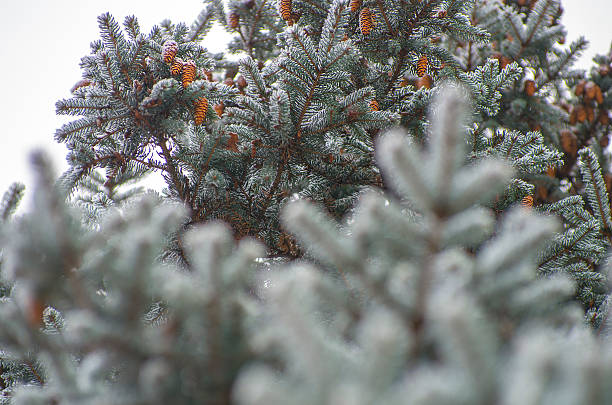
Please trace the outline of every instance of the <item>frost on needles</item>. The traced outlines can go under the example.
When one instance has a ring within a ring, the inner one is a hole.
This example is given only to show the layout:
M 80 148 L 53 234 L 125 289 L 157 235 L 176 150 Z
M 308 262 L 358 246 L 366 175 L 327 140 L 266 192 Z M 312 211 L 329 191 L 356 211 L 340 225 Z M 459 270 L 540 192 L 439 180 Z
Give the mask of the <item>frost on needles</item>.
M 76 210 L 69 208 L 54 185 L 45 158 L 37 157 L 39 180 L 35 210 L 4 225 L 2 275 L 12 288 L 0 305 L 0 339 L 4 355 L 19 361 L 30 355 L 41 380 L 7 387 L 14 404 L 73 403 L 154 403 L 327 404 L 418 403 L 581 404 L 587 399 L 600 404 L 612 400 L 612 393 L 605 382 L 612 371 L 612 349 L 607 340 L 598 339 L 584 322 L 579 306 L 571 301 L 575 285 L 565 276 L 537 277 L 538 252 L 560 228 L 557 220 L 516 205 L 499 217 L 485 204 L 509 187 L 515 172 L 509 162 L 492 156 L 472 163 L 467 156 L 468 137 L 461 111 L 466 99 L 452 84 L 439 97 L 426 147 L 418 147 L 403 130 L 393 130 L 379 140 L 377 157 L 399 200 L 373 189 L 361 196 L 352 218 L 342 227 L 307 200 L 288 204 L 281 218 L 313 260 L 282 265 L 272 271 L 258 272 L 256 259 L 264 253 L 259 243 L 246 239 L 236 243 L 226 227 L 215 223 L 195 227 L 182 235 L 186 260 L 172 260 L 162 253 L 188 214 L 180 206 L 148 197 L 129 209 L 109 211 L 97 230 L 83 225 Z
M 75 116 L 56 132 L 56 140 L 67 146 L 69 168 L 57 181 L 43 153 L 32 159 L 38 179 L 30 212 L 16 211 L 24 187 L 15 184 L 0 203 L 0 403 L 5 404 L 442 404 L 556 404 L 612 403 L 608 269 L 612 230 L 609 138 L 612 101 L 612 54 L 598 56 L 588 74 L 571 67 L 587 42 L 582 38 L 565 47 L 559 0 L 337 0 L 331 1 L 209 0 L 191 26 L 166 20 L 146 33 L 131 15 L 120 25 L 109 12 L 98 17 L 100 37 L 81 61 L 83 75 L 68 98 L 56 102 L 57 113 Z M 204 46 L 214 22 L 232 34 L 228 52 L 241 52 L 240 57 L 210 53 Z M 162 176 L 166 189 L 157 193 L 138 186 L 149 172 Z

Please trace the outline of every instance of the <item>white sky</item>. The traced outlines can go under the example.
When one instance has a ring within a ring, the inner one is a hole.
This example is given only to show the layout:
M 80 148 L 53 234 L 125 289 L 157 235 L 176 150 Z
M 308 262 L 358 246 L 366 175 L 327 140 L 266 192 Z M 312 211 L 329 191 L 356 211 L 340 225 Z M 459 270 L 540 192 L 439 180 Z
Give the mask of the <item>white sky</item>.
M 79 65 L 80 58 L 90 52 L 89 43 L 100 37 L 96 17 L 108 10 L 120 24 L 127 15 L 137 15 L 142 31 L 146 32 L 167 17 L 174 22 L 186 22 L 189 26 L 201 10 L 201 1 L 89 0 L 24 0 L 18 1 L 0 0 L 0 31 L 2 59 L 0 66 L 1 89 L 0 102 L 0 196 L 14 180 L 26 183 L 26 207 L 32 178 L 28 162 L 29 151 L 38 147 L 48 151 L 53 158 L 58 174 L 67 168 L 65 160 L 66 150 L 63 145 L 55 143 L 53 136 L 56 129 L 73 117 L 55 116 L 55 103 L 58 99 L 70 97 L 70 87 L 82 77 Z M 561 0 L 565 10 L 564 21 L 569 33 L 568 42 L 582 34 L 591 42 L 590 49 L 581 60 L 581 66 L 586 67 L 594 54 L 608 52 L 612 38 L 612 25 L 609 19 L 612 14 L 612 0 Z M 227 36 L 219 29 L 214 29 L 205 45 L 210 51 L 223 51 Z

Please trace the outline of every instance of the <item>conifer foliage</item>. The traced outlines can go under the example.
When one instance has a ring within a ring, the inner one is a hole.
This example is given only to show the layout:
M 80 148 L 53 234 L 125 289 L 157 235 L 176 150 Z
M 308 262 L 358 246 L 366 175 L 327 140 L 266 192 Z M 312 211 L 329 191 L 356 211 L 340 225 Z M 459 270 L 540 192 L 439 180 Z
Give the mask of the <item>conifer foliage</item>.
M 230 4 L 234 18 L 227 20 L 222 7 L 215 3 L 205 10 L 191 28 L 167 22 L 143 35 L 134 17 L 127 18 L 122 29 L 109 13 L 98 18 L 102 40 L 92 43 L 92 55 L 83 58 L 84 79 L 89 83 L 76 89 L 74 97 L 57 102 L 57 113 L 84 116 L 59 129 L 55 138 L 69 147 L 71 168 L 62 178 L 67 190 L 74 190 L 93 169 L 104 168 L 109 181 L 122 174 L 137 177 L 149 171 L 159 171 L 166 178 L 171 195 L 188 205 L 193 223 L 216 218 L 230 223 L 237 236 L 253 235 L 261 239 L 279 255 L 288 254 L 281 241 L 284 233 L 278 226 L 278 207 L 294 194 L 322 202 L 337 219 L 347 212 L 362 187 L 382 184 L 372 159 L 374 140 L 379 130 L 421 116 L 409 125 L 422 125 L 427 93 L 402 90 L 396 84 L 405 72 L 417 71 L 418 60 L 426 58 L 432 77 L 457 77 L 457 63 L 448 51 L 427 41 L 435 34 L 445 32 L 454 39 L 485 41 L 489 35 L 464 18 L 472 3 L 462 1 L 446 8 L 449 24 L 440 25 L 433 14 L 437 1 L 424 4 L 371 4 L 371 36 L 359 33 L 357 17 L 346 0 L 324 3 L 310 9 L 305 3 L 280 3 L 281 20 L 300 22 L 282 28 L 275 10 L 271 12 L 269 1 Z M 232 32 L 240 32 L 234 46 L 249 55 L 237 64 L 209 53 L 194 39 L 202 37 L 214 16 Z M 252 41 L 263 41 L 272 32 L 278 32 L 276 52 L 262 46 L 254 53 Z M 224 105 L 223 111 L 216 116 L 209 106 Z M 436 74 L 442 64 L 448 65 L 447 73 Z M 224 71 L 225 80 L 211 73 Z M 385 20 L 384 26 L 373 22 Z
M 608 269 L 612 240 L 611 175 L 609 150 L 612 55 L 598 56 L 590 73 L 573 70 L 572 64 L 587 44 L 583 38 L 565 47 L 560 0 L 229 0 L 207 0 L 192 26 L 165 21 L 145 34 L 133 16 L 120 25 L 108 12 L 98 18 L 100 37 L 81 61 L 83 76 L 72 89 L 72 96 L 57 102 L 57 113 L 76 117 L 56 131 L 55 139 L 68 147 L 69 169 L 56 180 L 43 152 L 32 158 L 38 180 L 31 212 L 14 214 L 24 188 L 14 184 L 0 201 L 0 403 L 5 404 L 435 404 L 557 404 L 612 403 Z M 232 33 L 228 54 L 212 54 L 205 48 L 213 22 Z M 137 181 L 152 172 L 161 174 L 167 187 L 160 193 L 144 190 Z
M 578 308 L 566 302 L 573 292 L 573 285 L 565 276 L 535 280 L 537 251 L 558 226 L 553 219 L 540 217 L 525 208 L 513 207 L 498 221 L 492 211 L 479 205 L 504 189 L 512 177 L 512 167 L 502 160 L 492 159 L 466 166 L 463 134 L 456 125 L 459 99 L 447 93 L 427 149 L 420 151 L 405 140 L 405 134 L 396 132 L 383 137 L 378 158 L 405 202 L 410 201 L 421 215 L 416 215 L 406 205 L 374 192 L 363 197 L 347 230 L 341 231 L 312 204 L 301 202 L 288 206 L 283 219 L 315 256 L 345 277 L 336 279 L 311 266 L 299 264 L 278 275 L 268 292 L 267 302 L 274 315 L 256 338 L 261 351 L 275 350 L 283 360 L 279 370 L 262 362 L 246 371 L 236 387 L 239 403 L 251 404 L 374 403 L 398 404 L 553 403 L 564 395 L 557 391 L 564 383 L 572 383 L 570 390 L 583 399 L 592 394 L 603 402 L 610 399 L 608 390 L 587 384 L 578 388 L 574 375 L 562 378 L 564 363 L 572 356 L 557 345 L 572 344 L 584 350 L 595 342 L 591 336 L 578 331 L 581 317 Z M 532 372 L 538 376 L 532 382 L 527 375 Z M 338 284 L 348 287 L 339 295 Z M 324 330 L 315 326 L 324 323 Z

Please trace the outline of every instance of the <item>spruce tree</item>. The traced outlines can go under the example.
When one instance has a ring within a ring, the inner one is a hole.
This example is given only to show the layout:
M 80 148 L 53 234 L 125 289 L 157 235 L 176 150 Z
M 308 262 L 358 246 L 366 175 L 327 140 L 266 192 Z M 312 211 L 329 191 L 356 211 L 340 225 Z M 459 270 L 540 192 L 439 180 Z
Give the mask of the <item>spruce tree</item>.
M 122 26 L 108 12 L 98 18 L 100 37 L 81 61 L 83 76 L 72 89 L 72 97 L 57 102 L 57 112 L 79 117 L 56 131 L 56 140 L 67 145 L 70 168 L 57 179 L 42 152 L 32 158 L 38 178 L 33 211 L 10 219 L 23 190 L 19 185 L 8 190 L 0 208 L 0 371 L 3 402 L 19 404 L 74 403 L 335 404 L 412 403 L 435 404 L 572 404 L 612 402 L 612 393 L 605 383 L 612 373 L 612 350 L 609 343 L 607 255 L 612 233 L 608 141 L 612 80 L 610 55 L 596 57 L 596 66 L 588 75 L 571 67 L 587 41 L 564 45 L 560 0 L 307 0 L 209 1 L 191 26 L 166 21 L 144 33 L 135 17 L 127 17 Z M 205 47 L 213 22 L 233 34 L 228 54 L 210 54 Z M 150 172 L 162 174 L 166 187 L 161 193 L 130 187 Z

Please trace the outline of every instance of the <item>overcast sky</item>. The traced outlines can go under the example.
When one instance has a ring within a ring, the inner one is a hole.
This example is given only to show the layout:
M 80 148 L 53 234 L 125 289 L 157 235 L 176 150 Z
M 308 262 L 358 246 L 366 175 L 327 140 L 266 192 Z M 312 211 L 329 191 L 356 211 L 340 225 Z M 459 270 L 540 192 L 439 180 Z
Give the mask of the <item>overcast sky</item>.
M 171 1 L 117 0 L 55 0 L 24 0 L 18 1 L 0 0 L 0 15 L 2 19 L 0 30 L 2 61 L 0 71 L 2 93 L 0 97 L 0 195 L 4 192 L 13 181 L 22 181 L 28 187 L 32 182 L 28 162 L 28 154 L 33 148 L 40 147 L 49 152 L 53 158 L 58 173 L 68 168 L 65 162 L 66 149 L 52 140 L 55 130 L 72 117 L 55 116 L 55 101 L 70 96 L 69 88 L 82 76 L 79 67 L 80 58 L 89 53 L 89 42 L 99 38 L 96 17 L 107 10 L 121 23 L 126 15 L 137 15 L 143 32 L 148 32 L 152 26 L 167 18 L 175 22 L 186 22 L 189 26 L 201 10 L 202 2 L 195 0 Z M 612 0 L 563 0 L 564 20 L 569 33 L 568 42 L 582 34 L 591 42 L 590 49 L 581 60 L 581 66 L 588 67 L 593 54 L 608 52 L 612 38 L 612 26 L 609 19 L 612 14 Z M 221 30 L 215 29 L 205 45 L 209 50 L 217 52 L 223 50 L 226 39 Z

